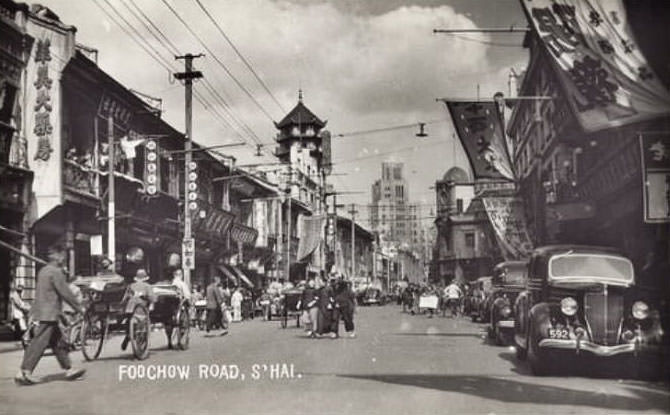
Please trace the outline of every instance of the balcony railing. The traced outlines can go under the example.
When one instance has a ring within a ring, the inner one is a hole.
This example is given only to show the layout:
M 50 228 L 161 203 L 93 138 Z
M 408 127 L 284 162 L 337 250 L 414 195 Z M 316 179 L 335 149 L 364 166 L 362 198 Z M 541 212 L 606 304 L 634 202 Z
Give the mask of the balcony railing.
M 63 165 L 63 180 L 64 186 L 77 192 L 86 194 L 97 198 L 96 183 L 96 173 L 92 168 L 86 167 L 73 161 L 65 159 Z

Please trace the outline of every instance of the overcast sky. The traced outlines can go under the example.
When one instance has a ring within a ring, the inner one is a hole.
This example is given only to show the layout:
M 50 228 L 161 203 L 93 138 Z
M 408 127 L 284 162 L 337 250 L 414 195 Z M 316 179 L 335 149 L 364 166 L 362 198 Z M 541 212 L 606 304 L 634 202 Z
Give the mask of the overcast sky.
M 328 120 L 328 129 L 334 134 L 397 126 L 417 122 L 437 121 L 427 126 L 428 138 L 415 138 L 416 129 L 410 129 L 333 139 L 334 173 L 331 180 L 340 191 L 362 191 L 366 194 L 341 197 L 342 202 L 370 203 L 370 186 L 380 174 L 380 163 L 385 160 L 404 161 L 411 202 L 434 204 L 434 192 L 428 188 L 454 164 L 469 169 L 459 144 L 452 141 L 452 126 L 444 105 L 435 101 L 440 97 L 476 97 L 478 83 L 481 97 L 491 97 L 497 90 L 506 93 L 509 69 L 523 70 L 527 61 L 527 51 L 521 47 L 522 34 L 449 36 L 431 33 L 434 28 L 461 28 L 526 26 L 519 0 L 236 0 L 200 0 L 262 79 L 282 107 L 266 92 L 193 0 L 167 0 L 261 106 L 261 110 L 183 26 L 161 0 L 132 0 L 183 53 L 207 53 L 206 57 L 196 60 L 195 65 L 229 103 L 233 113 L 265 143 L 271 143 L 276 133 L 271 120 L 278 121 L 297 103 L 298 88 L 303 88 L 305 104 L 319 117 Z M 163 99 L 166 120 L 179 130 L 184 130 L 184 87 L 171 81 L 168 71 L 159 65 L 100 9 L 99 4 L 119 21 L 109 3 L 165 58 L 176 65 L 180 65 L 146 30 L 129 10 L 139 13 L 128 0 L 39 0 L 58 14 L 63 22 L 77 27 L 77 42 L 99 49 L 99 66 L 126 86 Z M 249 134 L 229 127 L 196 102 L 194 109 L 194 140 L 206 145 L 240 141 L 240 136 L 250 141 Z M 254 157 L 250 146 L 230 151 L 242 164 L 270 161 L 270 156 Z M 213 101 L 200 84 L 197 88 Z

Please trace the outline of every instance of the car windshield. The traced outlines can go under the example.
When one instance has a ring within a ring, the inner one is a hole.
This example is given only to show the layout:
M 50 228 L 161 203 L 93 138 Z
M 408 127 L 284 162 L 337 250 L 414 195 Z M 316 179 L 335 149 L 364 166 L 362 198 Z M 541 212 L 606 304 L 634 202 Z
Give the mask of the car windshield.
M 549 263 L 549 275 L 551 279 L 559 281 L 564 280 L 584 279 L 601 280 L 605 282 L 624 284 L 632 284 L 634 277 L 634 273 L 632 264 L 627 258 L 612 255 L 600 254 L 579 254 L 569 253 L 567 254 L 554 256 Z
M 526 270 L 525 266 L 506 266 L 499 275 L 499 282 L 504 284 L 513 285 L 523 285 L 525 281 Z

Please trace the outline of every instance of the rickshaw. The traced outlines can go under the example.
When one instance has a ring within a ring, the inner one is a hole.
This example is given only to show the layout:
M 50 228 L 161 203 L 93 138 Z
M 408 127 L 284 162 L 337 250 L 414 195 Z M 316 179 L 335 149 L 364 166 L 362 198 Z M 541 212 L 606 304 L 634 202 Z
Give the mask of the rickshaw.
M 146 359 L 149 354 L 149 339 L 152 327 L 152 321 L 162 323 L 167 332 L 172 331 L 178 349 L 185 350 L 189 347 L 190 326 L 189 305 L 179 294 L 177 288 L 166 284 L 154 285 L 155 302 L 151 308 L 142 299 L 133 298 L 133 293 L 129 285 L 119 276 L 106 276 L 104 277 L 80 277 L 75 283 L 82 288 L 86 304 L 81 329 L 81 349 L 86 360 L 90 361 L 99 358 L 105 341 L 111 333 L 127 335 L 135 358 L 141 360 Z

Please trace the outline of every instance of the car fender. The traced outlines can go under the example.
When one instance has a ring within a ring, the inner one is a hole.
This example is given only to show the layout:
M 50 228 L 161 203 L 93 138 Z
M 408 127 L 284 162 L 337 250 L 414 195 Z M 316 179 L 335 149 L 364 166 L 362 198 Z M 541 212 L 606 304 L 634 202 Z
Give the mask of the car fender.
M 500 315 L 500 310 L 504 307 L 510 304 L 508 299 L 501 297 L 497 297 L 493 302 L 491 306 L 491 322 L 492 326 L 495 326 L 495 324 L 498 320 Z
M 552 305 L 545 303 L 538 303 L 532 307 L 529 311 L 528 328 L 530 332 L 535 333 L 536 337 L 529 340 L 537 342 L 548 335 L 548 331 L 551 326 Z

